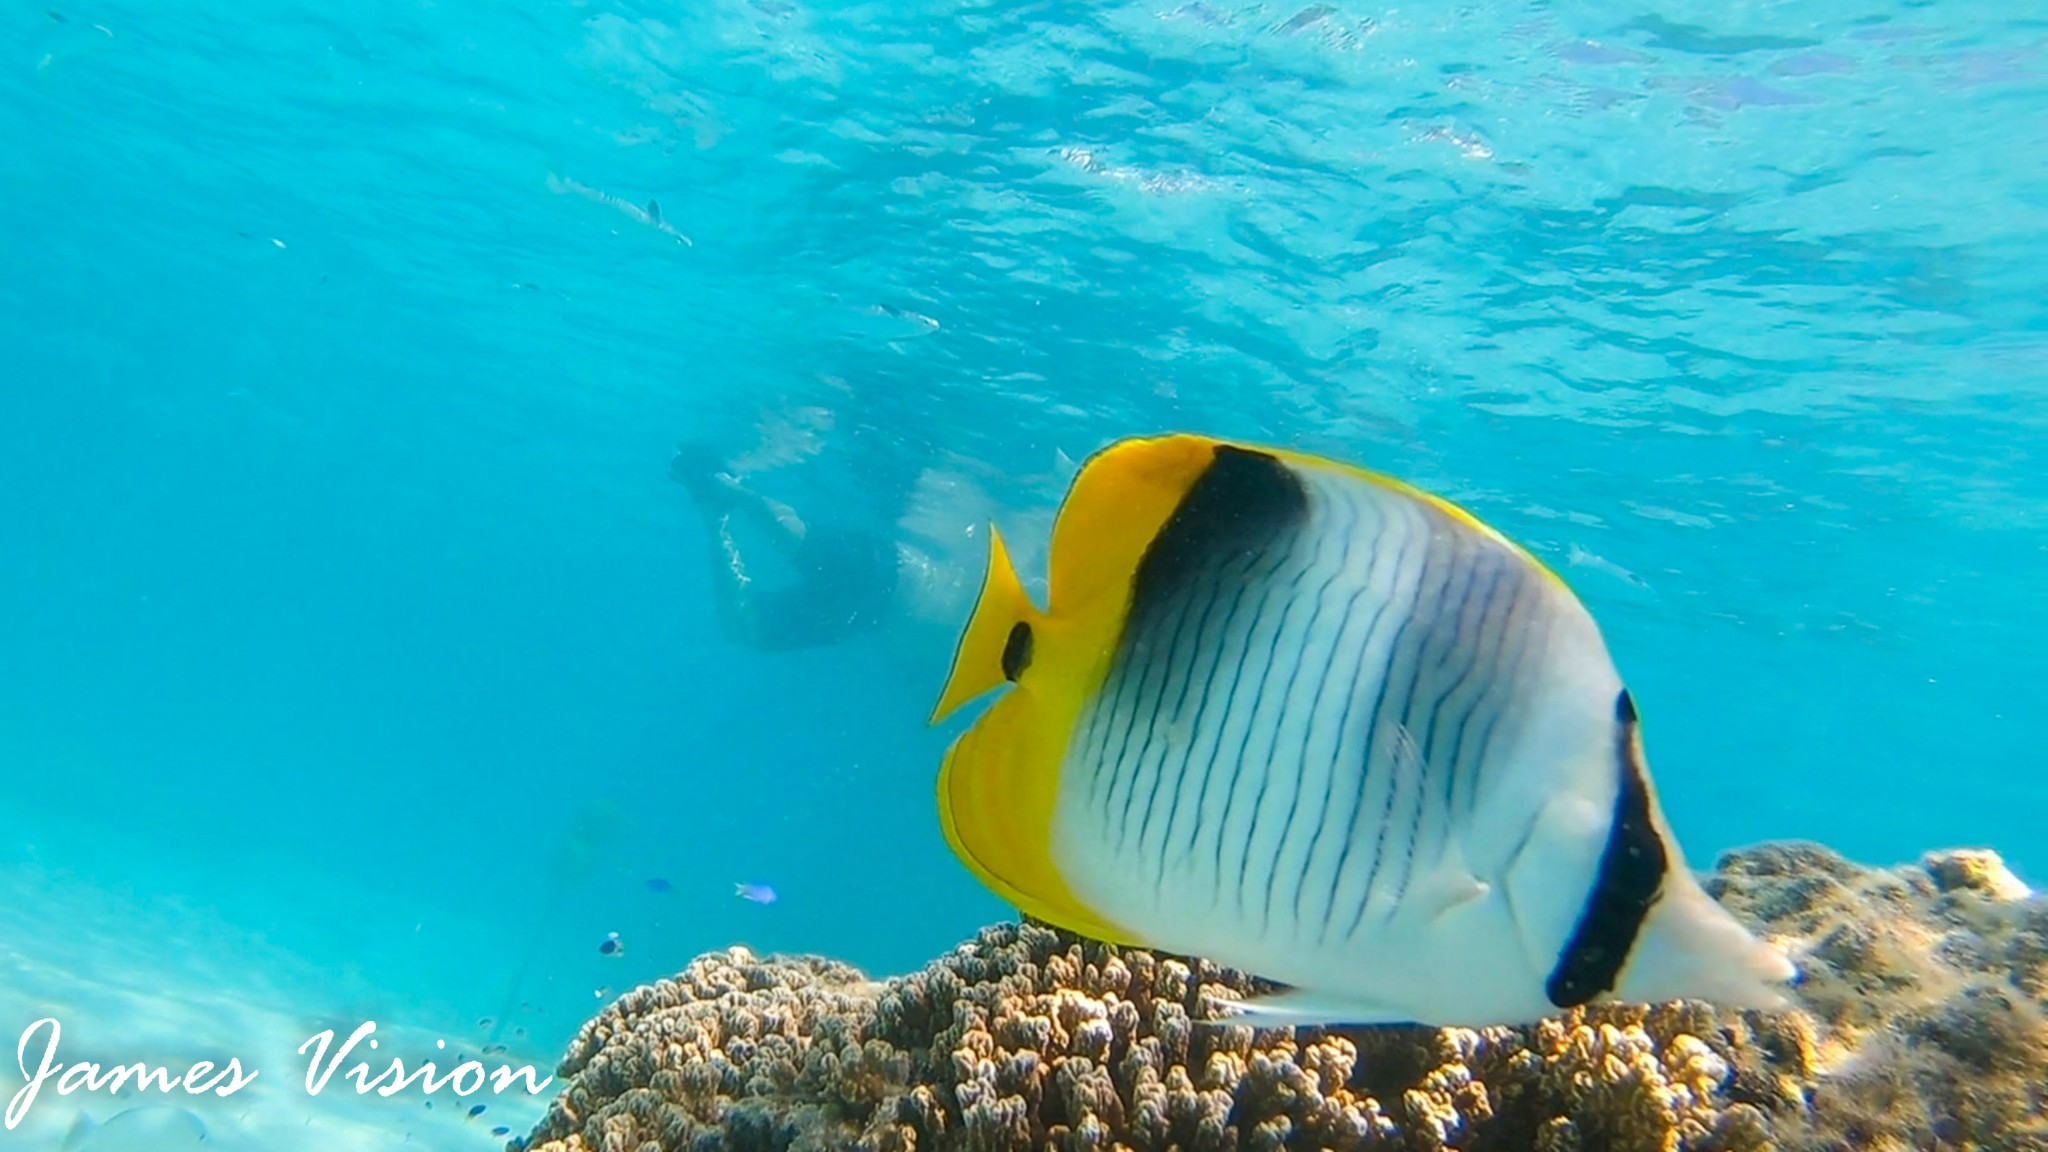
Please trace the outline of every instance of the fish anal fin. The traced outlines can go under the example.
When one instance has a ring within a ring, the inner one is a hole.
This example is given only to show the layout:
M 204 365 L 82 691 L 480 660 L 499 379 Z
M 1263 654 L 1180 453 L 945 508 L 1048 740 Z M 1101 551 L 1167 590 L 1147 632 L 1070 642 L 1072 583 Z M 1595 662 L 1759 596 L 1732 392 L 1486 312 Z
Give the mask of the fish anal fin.
M 1118 944 L 1136 943 L 1129 935 L 1098 916 L 1073 894 L 1051 856 L 1051 832 L 1057 793 L 1060 761 L 1071 720 L 1060 713 L 1072 711 L 1056 688 L 1040 691 L 1021 683 L 992 705 L 948 751 L 939 775 L 938 797 L 942 829 L 950 846 L 977 878 L 1026 915 L 1083 936 Z
M 1296 1027 L 1402 1025 L 1415 1023 L 1413 1014 L 1382 1004 L 1300 988 L 1292 988 L 1222 1005 L 1227 1014 L 1214 1023 L 1245 1024 L 1262 1028 L 1292 1028 Z

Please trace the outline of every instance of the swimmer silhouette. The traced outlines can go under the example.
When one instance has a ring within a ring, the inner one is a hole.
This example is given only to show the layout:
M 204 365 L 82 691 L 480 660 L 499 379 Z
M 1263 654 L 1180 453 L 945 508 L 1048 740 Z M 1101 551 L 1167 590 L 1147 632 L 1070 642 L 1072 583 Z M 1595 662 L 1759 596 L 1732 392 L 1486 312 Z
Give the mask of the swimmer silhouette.
M 725 462 L 707 445 L 683 442 L 671 462 L 670 475 L 691 497 L 711 538 L 712 580 L 722 625 L 738 640 L 763 650 L 794 650 L 829 645 L 880 626 L 894 611 L 906 558 L 896 542 L 882 534 L 820 517 L 806 521 L 792 507 L 752 491 L 725 470 Z M 771 580 L 743 552 L 735 530 L 746 525 L 764 536 L 785 562 L 788 575 Z

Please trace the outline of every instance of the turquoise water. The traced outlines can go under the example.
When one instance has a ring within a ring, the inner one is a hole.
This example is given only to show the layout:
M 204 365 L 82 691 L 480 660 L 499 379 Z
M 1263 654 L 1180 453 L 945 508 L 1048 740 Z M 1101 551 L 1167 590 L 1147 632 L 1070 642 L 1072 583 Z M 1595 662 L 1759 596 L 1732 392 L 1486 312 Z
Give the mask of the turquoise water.
M 1650 757 L 1678 835 L 1695 860 L 1763 837 L 1812 837 L 1877 863 L 1956 843 L 1998 847 L 2024 877 L 2048 881 L 2048 580 L 2048 295 L 2048 25 L 1995 3 L 1431 5 L 583 3 L 54 3 L 0 12 L 0 859 L 7 900 L 0 1037 L 52 1012 L 116 1056 L 185 1062 L 263 1027 L 293 1038 L 367 1017 L 474 1047 L 489 1033 L 543 1068 L 603 996 L 725 944 L 834 953 L 881 972 L 907 969 L 1006 911 L 946 851 L 930 791 L 949 728 L 925 728 L 958 622 L 937 611 L 825 648 L 766 654 L 727 639 L 712 608 L 712 543 L 667 469 L 677 439 L 703 441 L 803 515 L 893 527 L 956 582 L 978 580 L 989 517 L 1034 561 L 1073 463 L 1117 436 L 1178 428 L 1287 444 L 1390 471 L 1460 501 L 1558 567 L 1593 609 L 1645 712 Z M 347 1140 L 429 1129 L 419 1099 L 371 1100 Z M 288 1119 L 310 1106 L 287 1059 L 256 1096 Z M 195 1104 L 222 1140 L 256 1121 Z M 773 905 L 735 899 L 737 882 L 773 884 Z M 459 1126 L 482 1148 L 495 1113 Z M 37 1106 L 53 1127 L 79 1098 Z

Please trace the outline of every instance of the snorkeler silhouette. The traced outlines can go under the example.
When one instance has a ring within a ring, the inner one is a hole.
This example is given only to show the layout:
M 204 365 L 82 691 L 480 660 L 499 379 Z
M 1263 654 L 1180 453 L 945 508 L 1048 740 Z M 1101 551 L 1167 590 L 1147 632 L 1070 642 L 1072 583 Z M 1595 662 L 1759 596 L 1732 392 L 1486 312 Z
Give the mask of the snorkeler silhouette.
M 736 639 L 765 650 L 790 650 L 828 645 L 878 627 L 894 613 L 908 573 L 913 578 L 930 567 L 911 550 L 882 533 L 821 517 L 805 520 L 792 507 L 748 489 L 707 445 L 683 442 L 672 461 L 669 475 L 689 493 L 712 539 L 713 587 L 721 621 Z M 742 528 L 763 535 L 785 563 L 787 577 L 769 582 L 743 553 L 739 538 Z

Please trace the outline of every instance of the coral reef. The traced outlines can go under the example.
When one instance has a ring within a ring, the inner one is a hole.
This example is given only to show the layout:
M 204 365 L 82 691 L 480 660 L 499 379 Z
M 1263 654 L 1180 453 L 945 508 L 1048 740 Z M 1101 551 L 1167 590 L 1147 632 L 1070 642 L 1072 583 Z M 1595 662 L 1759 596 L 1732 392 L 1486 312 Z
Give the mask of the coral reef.
M 1782 1014 L 1724 1013 L 1693 1003 L 1579 1009 L 1529 1027 L 1258 1030 L 1217 1022 L 1220 1003 L 1256 990 L 1250 978 L 1208 964 L 1084 941 L 1032 924 L 996 926 L 915 974 L 881 983 L 819 958 L 759 959 L 740 948 L 703 957 L 678 976 L 625 995 L 586 1024 L 559 1068 L 567 1086 L 524 1146 L 538 1152 L 775 1152 L 1058 1149 L 1062 1152 L 1311 1148 L 1517 1152 L 1708 1152 L 1960 1149 L 2048 1152 L 2048 900 L 2032 896 L 1990 852 L 1953 851 L 1893 870 L 1864 869 L 1814 844 L 1773 844 L 1723 857 L 1708 890 L 1801 962 L 1800 1009 Z

